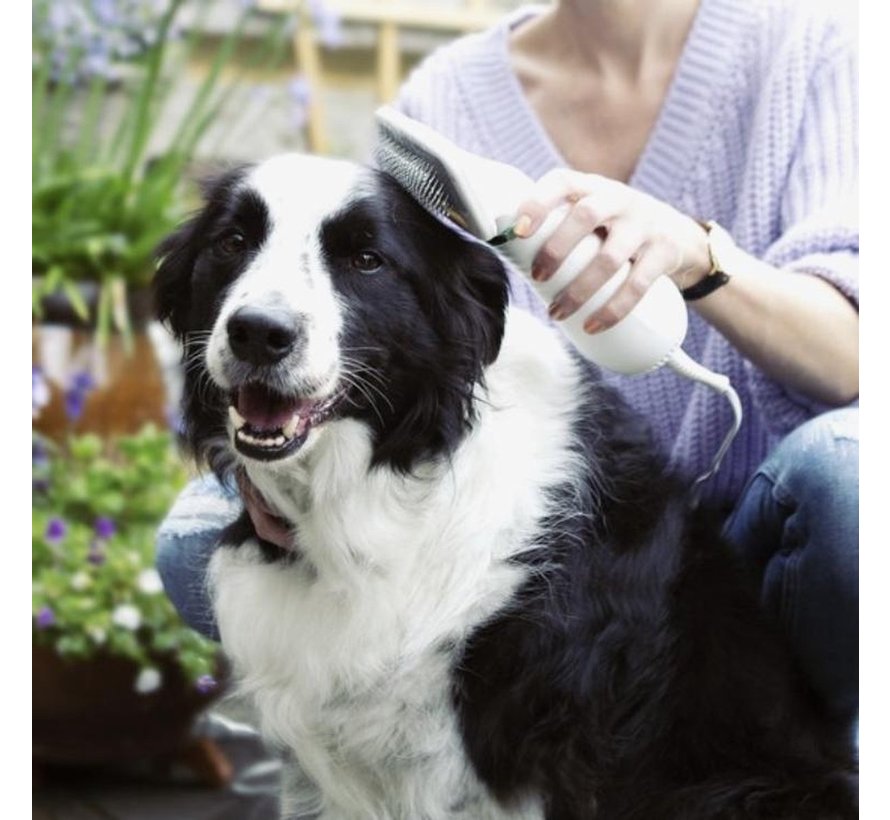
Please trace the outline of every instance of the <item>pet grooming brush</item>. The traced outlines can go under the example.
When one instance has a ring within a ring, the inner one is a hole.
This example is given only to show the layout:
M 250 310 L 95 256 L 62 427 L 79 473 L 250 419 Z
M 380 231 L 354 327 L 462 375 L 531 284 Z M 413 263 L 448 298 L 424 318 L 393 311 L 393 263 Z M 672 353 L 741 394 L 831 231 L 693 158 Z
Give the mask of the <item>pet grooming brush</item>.
M 512 232 L 519 203 L 528 197 L 534 182 L 517 168 L 465 151 L 429 127 L 406 116 L 386 105 L 377 110 L 378 138 L 376 157 L 379 168 L 393 176 L 428 212 L 463 229 L 477 239 L 489 243 L 522 273 L 546 305 L 593 260 L 602 242 L 593 233 L 580 241 L 549 280 L 539 283 L 530 277 L 531 265 L 537 253 L 567 215 L 570 204 L 554 209 L 533 236 L 519 239 Z M 609 299 L 627 277 L 631 266 L 626 263 L 571 316 L 557 324 L 581 355 L 599 365 L 625 375 L 644 373 L 666 365 L 687 378 L 702 382 L 728 399 L 735 419 L 708 472 L 696 479 L 693 498 L 704 481 L 714 474 L 740 426 L 742 415 L 741 404 L 727 377 L 708 370 L 688 356 L 680 347 L 687 329 L 687 308 L 675 284 L 666 276 L 658 277 L 632 311 L 613 327 L 592 335 L 583 330 L 583 321 Z

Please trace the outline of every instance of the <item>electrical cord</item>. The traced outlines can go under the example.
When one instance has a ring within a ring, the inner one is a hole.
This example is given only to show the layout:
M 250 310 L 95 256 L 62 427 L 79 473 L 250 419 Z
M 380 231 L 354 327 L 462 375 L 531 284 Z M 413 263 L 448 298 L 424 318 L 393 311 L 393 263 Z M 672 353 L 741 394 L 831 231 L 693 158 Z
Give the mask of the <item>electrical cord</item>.
M 733 424 L 715 455 L 708 470 L 696 478 L 689 490 L 689 504 L 692 509 L 698 507 L 705 482 L 716 474 L 742 423 L 743 415 L 740 399 L 726 376 L 710 371 L 687 355 L 682 349 L 678 348 L 668 356 L 666 364 L 680 375 L 708 386 L 727 399 L 731 407 L 734 418 Z

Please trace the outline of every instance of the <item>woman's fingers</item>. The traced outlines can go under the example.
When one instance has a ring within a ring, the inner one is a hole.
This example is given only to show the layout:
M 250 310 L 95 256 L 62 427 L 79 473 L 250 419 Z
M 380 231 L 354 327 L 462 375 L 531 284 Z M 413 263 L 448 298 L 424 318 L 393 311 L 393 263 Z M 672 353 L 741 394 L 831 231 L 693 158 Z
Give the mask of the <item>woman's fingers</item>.
M 676 258 L 671 248 L 664 244 L 653 244 L 642 247 L 633 262 L 627 278 L 608 302 L 585 319 L 583 327 L 585 331 L 592 334 L 610 328 L 626 317 L 639 302 L 658 277 L 669 272 L 672 265 L 676 263 Z
M 292 532 L 286 522 L 277 515 L 268 505 L 262 496 L 249 480 L 245 474 L 239 471 L 236 477 L 241 496 L 258 536 L 262 539 L 284 549 L 290 549 L 294 547 Z
M 611 327 L 625 317 L 639 301 L 658 276 L 667 275 L 680 285 L 706 273 L 710 265 L 706 232 L 696 221 L 648 195 L 616 181 L 596 175 L 560 169 L 546 175 L 536 184 L 530 197 L 520 205 L 515 231 L 519 237 L 532 236 L 555 210 L 565 207 L 565 214 L 536 254 L 531 273 L 535 280 L 542 282 L 551 278 L 583 239 L 593 233 L 604 238 L 595 256 L 573 280 L 561 290 L 550 306 L 549 313 L 557 321 L 572 315 L 627 262 L 632 262 L 629 274 L 618 290 L 593 315 L 585 317 L 585 328 L 592 333 Z
M 566 318 L 576 311 L 626 263 L 638 252 L 644 240 L 642 232 L 632 223 L 619 219 L 611 225 L 595 257 L 576 278 L 559 293 L 550 306 L 549 311 L 551 317 L 558 321 Z
M 517 235 L 524 238 L 534 234 L 554 208 L 564 203 L 576 203 L 590 195 L 595 195 L 596 199 L 607 202 L 614 198 L 610 196 L 603 196 L 603 189 L 608 188 L 611 181 L 593 174 L 585 174 L 565 169 L 557 169 L 544 175 L 536 184 L 529 198 L 520 204 L 517 210 L 517 221 L 514 229 Z
M 531 272 L 532 278 L 538 281 L 545 281 L 550 278 L 573 249 L 583 238 L 595 232 L 604 232 L 607 224 L 615 215 L 613 209 L 599 206 L 594 198 L 588 196 L 579 200 L 573 205 L 557 228 L 541 247 L 536 255 Z

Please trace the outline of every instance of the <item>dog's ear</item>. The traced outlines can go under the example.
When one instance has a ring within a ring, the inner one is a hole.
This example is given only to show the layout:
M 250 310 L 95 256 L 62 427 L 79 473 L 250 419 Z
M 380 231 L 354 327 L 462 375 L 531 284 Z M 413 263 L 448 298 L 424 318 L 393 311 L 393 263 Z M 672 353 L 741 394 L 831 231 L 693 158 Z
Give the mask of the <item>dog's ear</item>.
M 446 285 L 450 292 L 447 297 L 450 306 L 437 312 L 440 321 L 445 323 L 443 338 L 472 343 L 483 366 L 490 365 L 497 357 L 503 337 L 509 290 L 507 272 L 504 262 L 495 251 L 478 242 L 455 236 L 457 251 L 448 255 L 447 265 L 448 269 L 439 281 Z
M 191 274 L 200 248 L 196 246 L 195 238 L 197 226 L 202 221 L 200 215 L 190 220 L 173 233 L 164 239 L 155 252 L 159 262 L 153 282 L 156 317 L 166 323 L 178 338 L 183 338 L 187 332 L 190 309 Z
M 178 338 L 183 338 L 189 329 L 192 297 L 192 273 L 198 256 L 215 220 L 219 217 L 237 184 L 242 180 L 249 166 L 243 165 L 205 177 L 199 184 L 205 204 L 203 209 L 161 242 L 154 253 L 159 264 L 153 281 L 156 317 L 167 324 Z

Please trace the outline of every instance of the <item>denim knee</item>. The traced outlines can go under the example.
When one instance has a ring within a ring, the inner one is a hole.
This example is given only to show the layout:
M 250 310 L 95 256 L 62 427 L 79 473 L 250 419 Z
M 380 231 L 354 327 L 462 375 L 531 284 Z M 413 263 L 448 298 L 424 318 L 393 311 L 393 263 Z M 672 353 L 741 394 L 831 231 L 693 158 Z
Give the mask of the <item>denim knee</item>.
M 842 510 L 846 523 L 855 523 L 858 531 L 858 407 L 831 411 L 816 417 L 791 432 L 764 461 L 758 471 L 771 479 L 778 497 L 781 501 L 814 504 L 827 503 Z
M 820 415 L 791 433 L 761 465 L 749 483 L 725 527 L 726 538 L 759 575 L 763 605 L 780 620 L 808 676 L 834 712 L 847 715 L 855 711 L 858 700 L 858 408 L 849 408 Z
M 207 569 L 215 547 L 212 538 L 178 537 L 160 532 L 156 540 L 155 563 L 166 593 L 182 619 L 194 629 L 206 637 L 219 641 L 209 590 L 207 586 Z
M 155 562 L 168 596 L 183 619 L 193 628 L 210 638 L 218 639 L 207 582 L 208 566 L 217 547 L 221 532 L 241 511 L 240 502 L 232 489 L 221 485 L 211 476 L 195 480 L 182 492 L 156 535 L 156 551 Z

